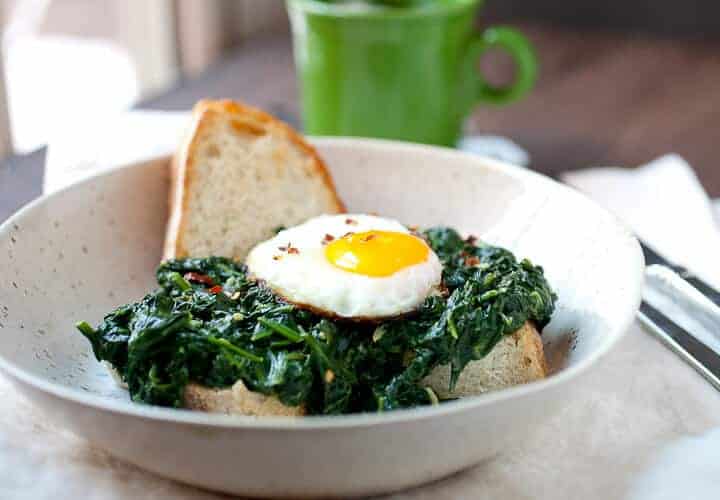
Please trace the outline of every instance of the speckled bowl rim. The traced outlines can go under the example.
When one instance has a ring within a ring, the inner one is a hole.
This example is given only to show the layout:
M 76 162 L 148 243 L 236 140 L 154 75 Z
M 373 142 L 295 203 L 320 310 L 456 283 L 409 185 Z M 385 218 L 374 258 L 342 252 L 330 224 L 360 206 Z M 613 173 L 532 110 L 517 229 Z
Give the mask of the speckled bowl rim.
M 471 157 L 477 160 L 478 167 L 499 171 L 516 178 L 532 178 L 565 191 L 586 203 L 590 203 L 615 222 L 628 241 L 634 243 L 637 273 L 632 283 L 635 301 L 628 301 L 621 322 L 607 332 L 608 339 L 584 359 L 542 380 L 525 384 L 478 396 L 448 402 L 441 405 L 394 411 L 385 413 L 357 414 L 335 416 L 279 417 L 261 417 L 232 416 L 169 408 L 149 406 L 114 400 L 56 384 L 25 371 L 0 354 L 0 369 L 11 377 L 38 390 L 78 404 L 128 416 L 186 424 L 224 428 L 296 430 L 346 429 L 432 419 L 488 406 L 498 402 L 522 397 L 566 384 L 587 371 L 616 346 L 627 332 L 639 307 L 644 276 L 644 258 L 637 240 L 630 230 L 612 214 L 578 192 L 538 173 L 493 159 L 474 155 L 447 148 L 378 139 L 311 137 L 311 142 L 318 146 L 349 146 L 360 149 L 392 149 L 402 154 L 440 153 L 450 159 Z M 150 162 L 167 160 L 167 155 L 152 159 L 114 167 L 28 203 L 0 226 L 0 234 L 7 232 L 29 213 L 49 199 L 63 196 L 64 192 L 120 169 L 130 168 Z

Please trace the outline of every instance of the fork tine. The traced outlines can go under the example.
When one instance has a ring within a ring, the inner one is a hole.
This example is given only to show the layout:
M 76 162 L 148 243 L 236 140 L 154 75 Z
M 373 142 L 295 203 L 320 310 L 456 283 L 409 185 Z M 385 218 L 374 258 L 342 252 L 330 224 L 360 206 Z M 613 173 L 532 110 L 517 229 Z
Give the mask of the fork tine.
M 638 315 L 641 321 L 656 337 L 677 354 L 718 390 L 720 390 L 720 355 L 700 341 L 658 310 L 643 300 Z

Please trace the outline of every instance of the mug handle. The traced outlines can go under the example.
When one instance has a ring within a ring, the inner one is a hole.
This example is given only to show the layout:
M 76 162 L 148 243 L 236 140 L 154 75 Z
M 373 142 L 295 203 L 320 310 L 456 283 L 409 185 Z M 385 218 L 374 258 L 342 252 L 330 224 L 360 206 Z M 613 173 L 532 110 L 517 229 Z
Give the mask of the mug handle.
M 492 48 L 499 48 L 507 52 L 515 62 L 516 72 L 514 82 L 506 86 L 493 86 L 484 79 L 482 75 L 475 72 L 476 87 L 475 94 L 475 101 L 499 105 L 508 103 L 517 100 L 531 90 L 535 83 L 537 77 L 538 65 L 537 59 L 530 43 L 527 38 L 515 29 L 500 26 L 489 28 L 475 36 L 470 45 L 470 53 L 473 64 L 481 57 L 483 53 Z

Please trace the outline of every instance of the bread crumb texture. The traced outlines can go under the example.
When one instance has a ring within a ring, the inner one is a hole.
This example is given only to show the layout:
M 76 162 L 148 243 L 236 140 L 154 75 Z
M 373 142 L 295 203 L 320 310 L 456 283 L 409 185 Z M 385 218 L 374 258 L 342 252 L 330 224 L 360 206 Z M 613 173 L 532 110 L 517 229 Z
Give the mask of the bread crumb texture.
M 230 101 L 202 101 L 196 106 L 193 126 L 187 142 L 175 158 L 173 181 L 176 194 L 171 201 L 171 219 L 165 257 L 192 257 L 221 256 L 242 260 L 255 244 L 271 237 L 278 227 L 296 225 L 312 217 L 327 213 L 338 213 L 344 210 L 326 168 L 311 146 L 285 124 L 256 109 Z
M 454 391 L 449 391 L 450 369 L 448 365 L 437 367 L 424 381 L 426 385 L 431 387 L 441 399 L 445 398 L 471 396 L 544 378 L 547 372 L 542 341 L 537 330 L 530 322 L 526 322 L 522 327 L 515 332 L 504 337 L 487 356 L 479 360 L 470 362 L 460 375 Z
M 237 381 L 232 387 L 221 389 L 210 388 L 197 384 L 191 383 L 186 386 L 184 395 L 186 408 L 203 411 L 231 415 L 262 416 L 301 416 L 305 414 L 305 409 L 301 406 L 291 407 L 284 405 L 276 396 L 269 396 L 249 390 L 242 381 Z

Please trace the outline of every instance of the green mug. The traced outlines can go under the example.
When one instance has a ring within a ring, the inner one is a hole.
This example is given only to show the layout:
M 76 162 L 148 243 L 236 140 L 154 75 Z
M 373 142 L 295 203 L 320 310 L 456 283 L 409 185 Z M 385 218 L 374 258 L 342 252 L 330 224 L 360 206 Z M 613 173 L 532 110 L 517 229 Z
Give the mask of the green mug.
M 294 52 L 300 87 L 305 132 L 314 135 L 343 135 L 387 138 L 451 146 L 461 137 L 463 121 L 477 103 L 506 104 L 526 94 L 535 83 L 538 63 L 530 44 L 518 31 L 505 27 L 492 27 L 480 32 L 474 30 L 475 14 L 483 0 L 439 0 L 409 7 L 372 6 L 365 2 L 331 3 L 318 0 L 286 0 L 293 31 Z M 479 59 L 486 50 L 495 48 L 505 50 L 517 64 L 514 81 L 507 86 L 500 87 L 489 84 L 477 69 Z

